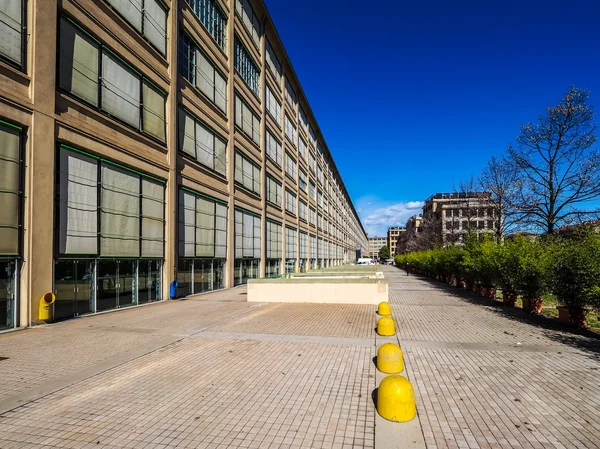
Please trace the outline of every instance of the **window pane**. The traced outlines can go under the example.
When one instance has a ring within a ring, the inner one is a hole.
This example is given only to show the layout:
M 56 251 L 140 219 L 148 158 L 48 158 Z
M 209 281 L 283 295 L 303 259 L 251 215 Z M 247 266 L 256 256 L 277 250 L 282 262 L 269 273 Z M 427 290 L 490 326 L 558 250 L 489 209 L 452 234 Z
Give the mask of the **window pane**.
M 102 60 L 102 108 L 118 118 L 139 129 L 140 83 L 139 75 L 133 73 L 124 66 L 111 55 L 103 51 Z
M 0 53 L 15 62 L 22 64 L 22 0 L 2 0 L 0 3 Z
M 202 52 L 197 51 L 196 59 L 197 63 L 196 68 L 196 80 L 197 86 L 211 101 L 215 102 L 214 87 L 214 69 L 212 65 Z
M 130 23 L 138 30 L 141 31 L 142 27 L 142 0 L 109 0 L 109 3 Z
M 0 254 L 4 254 L 17 255 L 19 248 L 19 227 L 20 197 L 19 193 L 20 187 L 20 136 L 17 130 L 0 125 Z
M 142 178 L 142 256 L 162 258 L 164 254 L 164 184 L 147 178 Z
M 157 0 L 144 0 L 144 34 L 152 44 L 156 46 L 159 51 L 164 55 L 166 52 L 166 12 Z
M 144 131 L 164 142 L 165 140 L 165 97 L 150 85 L 146 82 L 143 83 L 143 127 Z
M 193 118 L 182 109 L 179 109 L 179 146 L 180 150 L 190 155 L 195 158 L 196 157 L 195 142 L 195 123 Z

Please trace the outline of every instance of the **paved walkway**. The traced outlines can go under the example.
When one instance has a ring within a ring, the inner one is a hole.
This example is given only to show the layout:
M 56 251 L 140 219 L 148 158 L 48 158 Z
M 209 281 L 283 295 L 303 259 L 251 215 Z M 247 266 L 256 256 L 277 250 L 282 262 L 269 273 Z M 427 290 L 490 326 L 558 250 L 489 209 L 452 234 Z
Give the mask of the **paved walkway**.
M 374 364 L 376 315 L 372 306 L 285 304 L 247 304 L 243 287 L 180 301 L 168 302 L 0 335 L 0 382 L 0 448 L 171 448 L 370 448 L 378 446 L 372 393 L 377 385 Z M 499 306 L 455 294 L 456 290 L 404 275 L 393 267 L 385 267 L 400 342 L 404 348 L 408 376 L 415 386 L 420 424 L 428 448 L 576 448 L 600 446 L 600 347 L 596 340 L 533 324 Z

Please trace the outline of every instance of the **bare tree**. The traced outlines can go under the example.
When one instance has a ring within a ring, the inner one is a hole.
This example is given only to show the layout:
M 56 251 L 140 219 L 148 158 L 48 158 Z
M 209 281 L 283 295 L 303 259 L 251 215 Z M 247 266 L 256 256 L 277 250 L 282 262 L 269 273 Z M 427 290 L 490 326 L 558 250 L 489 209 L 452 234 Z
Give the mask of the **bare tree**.
M 516 168 L 521 187 L 515 200 L 515 208 L 523 220 L 552 234 L 558 226 L 591 217 L 598 213 L 598 209 L 586 209 L 586 205 L 600 197 L 600 155 L 592 148 L 597 140 L 593 107 L 588 103 L 589 91 L 573 87 L 566 92 L 563 99 L 555 106 L 546 108 L 546 113 L 539 117 L 537 124 L 529 123 L 521 127 L 521 131 L 516 140 L 516 146 L 509 146 L 509 158 Z

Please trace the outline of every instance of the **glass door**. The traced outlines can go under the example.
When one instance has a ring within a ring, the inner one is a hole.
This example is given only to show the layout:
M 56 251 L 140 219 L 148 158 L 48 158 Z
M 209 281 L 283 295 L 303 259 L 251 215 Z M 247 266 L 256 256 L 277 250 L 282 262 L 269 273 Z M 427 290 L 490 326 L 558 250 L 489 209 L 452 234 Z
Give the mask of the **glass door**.
M 118 263 L 117 299 L 118 303 L 117 307 L 128 307 L 137 304 L 137 261 L 123 260 L 119 260 Z
M 102 311 L 116 308 L 118 304 L 117 294 L 118 276 L 118 261 L 114 260 L 99 260 L 97 270 L 97 311 Z
M 161 300 L 161 260 L 143 260 L 139 262 L 138 280 L 139 288 L 138 304 Z
M 16 292 L 16 271 L 17 262 L 14 260 L 0 260 L 0 329 L 14 327 Z
M 94 261 L 78 260 L 60 260 L 55 263 L 54 276 L 54 291 L 56 298 L 54 305 L 54 321 L 92 312 L 93 310 L 94 292 Z
M 93 261 L 82 261 L 74 261 L 75 268 L 76 290 L 74 311 L 76 315 L 86 314 L 93 311 L 94 293 L 95 295 L 94 282 L 95 277 L 94 268 L 95 265 Z

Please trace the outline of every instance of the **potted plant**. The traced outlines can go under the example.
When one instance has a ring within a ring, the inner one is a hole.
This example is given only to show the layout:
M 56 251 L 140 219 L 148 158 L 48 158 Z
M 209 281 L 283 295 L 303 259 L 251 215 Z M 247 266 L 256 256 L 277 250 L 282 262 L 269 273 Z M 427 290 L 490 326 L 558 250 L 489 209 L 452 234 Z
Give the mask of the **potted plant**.
M 522 295 L 523 306 L 523 310 L 529 313 L 540 313 L 543 306 L 543 299 L 542 295 L 548 290 L 548 280 L 551 242 L 534 242 L 523 239 L 517 252 L 519 274 L 516 279 L 516 284 L 518 292 Z
M 502 292 L 504 304 L 513 307 L 517 304 L 518 292 L 517 284 L 519 276 L 521 272 L 520 263 L 520 255 L 524 248 L 522 236 L 507 242 L 499 247 L 496 260 L 497 266 L 497 280 Z
M 557 297 L 558 302 L 559 320 L 569 324 L 584 327 L 586 323 L 586 317 L 590 307 L 600 307 L 600 236 L 590 231 L 577 234 L 571 238 L 560 243 L 554 254 L 554 259 L 552 265 L 552 291 Z

